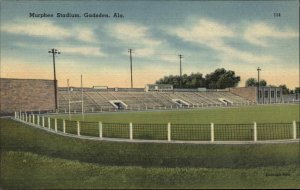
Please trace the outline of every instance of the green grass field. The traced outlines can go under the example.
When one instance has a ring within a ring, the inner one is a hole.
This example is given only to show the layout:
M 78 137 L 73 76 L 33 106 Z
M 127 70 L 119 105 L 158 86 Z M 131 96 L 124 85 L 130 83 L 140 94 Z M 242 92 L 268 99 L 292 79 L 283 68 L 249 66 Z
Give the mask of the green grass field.
M 64 137 L 42 131 L 8 119 L 0 119 L 1 133 L 1 165 L 0 186 L 4 189 L 38 189 L 105 188 L 225 188 L 300 188 L 299 155 L 299 144 L 267 144 L 245 145 L 206 145 L 182 144 L 124 143 L 93 141 Z
M 81 124 L 81 134 L 88 136 L 99 136 L 98 120 L 103 122 L 103 136 L 115 138 L 129 138 L 129 122 L 133 122 L 133 139 L 139 139 L 162 140 L 167 140 L 167 123 L 171 121 L 171 140 L 178 140 L 210 141 L 211 137 L 210 132 L 211 128 L 210 123 L 214 122 L 215 140 L 220 141 L 253 141 L 253 121 L 257 122 L 257 140 L 268 140 L 293 139 L 293 128 L 292 121 L 296 121 L 297 135 L 299 139 L 299 109 L 298 105 L 262 105 L 260 106 L 232 108 L 219 108 L 195 110 L 166 111 L 154 112 L 129 112 L 113 113 L 89 114 L 84 117 L 84 121 Z M 67 121 L 66 126 L 67 133 L 77 134 L 76 120 L 83 120 L 81 116 L 76 115 L 71 117 L 72 121 Z M 62 131 L 62 120 L 58 120 L 58 130 Z M 52 118 L 51 123 L 51 128 L 54 129 L 54 122 Z M 66 116 L 60 116 L 57 118 L 66 118 Z
M 254 121 L 258 123 L 283 123 L 287 122 L 290 123 L 294 120 L 299 121 L 299 105 L 262 105 L 258 106 L 226 108 L 196 109 L 198 110 L 182 110 L 176 111 L 136 112 L 111 113 L 93 114 L 85 115 L 85 121 L 100 121 L 108 123 L 127 123 L 131 122 L 135 123 L 152 124 L 158 123 L 159 124 L 171 122 L 173 124 L 207 124 L 211 123 L 220 124 L 242 124 L 253 123 Z M 72 116 L 70 120 L 82 120 L 81 114 L 76 116 Z M 68 118 L 68 116 L 66 115 L 60 118 Z

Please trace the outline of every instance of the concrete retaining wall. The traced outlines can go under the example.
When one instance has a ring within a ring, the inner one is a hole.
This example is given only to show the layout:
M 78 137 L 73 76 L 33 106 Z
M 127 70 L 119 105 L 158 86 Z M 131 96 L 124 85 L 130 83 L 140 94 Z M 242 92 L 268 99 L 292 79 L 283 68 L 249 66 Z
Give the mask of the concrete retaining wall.
M 18 79 L 4 78 L 0 78 L 0 113 L 12 113 L 16 111 L 37 111 L 54 110 L 55 108 L 54 88 L 54 84 L 53 80 L 28 79 Z

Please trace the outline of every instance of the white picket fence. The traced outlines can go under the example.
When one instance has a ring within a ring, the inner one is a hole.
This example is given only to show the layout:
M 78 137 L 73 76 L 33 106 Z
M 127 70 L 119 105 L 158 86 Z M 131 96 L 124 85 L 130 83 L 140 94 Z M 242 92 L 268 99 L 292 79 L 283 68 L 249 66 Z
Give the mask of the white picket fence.
M 19 112 L 15 112 L 14 118 L 17 120 L 23 121 L 23 122 L 36 125 L 45 128 L 45 122 L 47 122 L 47 125 L 49 130 L 53 130 L 56 132 L 58 132 L 57 118 L 51 118 L 55 120 L 54 121 L 54 129 L 51 129 L 51 124 L 53 125 L 51 122 L 50 117 L 46 117 L 43 115 L 38 115 Z M 166 127 L 166 133 L 167 135 L 165 140 L 169 142 L 173 140 L 172 137 L 172 127 L 170 122 L 165 125 Z M 254 121 L 252 129 L 253 133 L 252 135 L 252 139 L 253 143 L 258 141 L 258 136 L 257 123 L 255 122 Z M 216 132 L 214 123 L 210 123 L 210 142 L 214 142 L 216 141 L 216 137 L 215 132 Z M 292 138 L 289 139 L 296 140 L 297 138 L 297 126 L 296 121 L 293 121 L 291 125 L 292 127 Z M 129 123 L 128 126 L 129 140 L 133 140 L 134 138 L 133 133 L 134 135 L 134 128 L 132 123 Z M 99 136 L 98 136 L 101 140 L 103 137 L 103 123 L 99 121 L 98 124 L 98 132 Z M 76 121 L 76 128 L 77 136 L 81 136 L 81 124 L 84 124 L 85 122 Z M 66 133 L 66 120 L 62 118 L 62 129 L 61 133 Z

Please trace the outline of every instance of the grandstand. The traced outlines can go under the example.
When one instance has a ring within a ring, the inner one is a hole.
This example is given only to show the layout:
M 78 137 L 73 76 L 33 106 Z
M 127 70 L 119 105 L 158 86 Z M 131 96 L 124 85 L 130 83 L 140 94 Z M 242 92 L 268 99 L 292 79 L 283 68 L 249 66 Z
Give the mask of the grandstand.
M 193 91 L 152 91 L 144 92 L 140 90 L 132 91 L 127 91 L 123 89 L 116 91 L 111 89 L 109 90 L 102 90 L 91 88 L 83 88 L 83 97 L 82 96 L 81 88 L 72 88 L 72 91 L 68 91 L 67 88 L 59 88 L 58 92 L 59 106 L 59 112 L 68 112 L 69 108 L 69 100 L 70 102 L 70 112 L 81 112 L 81 99 L 83 98 L 85 112 L 110 111 L 123 109 L 130 110 L 168 109 L 187 108 L 214 106 L 226 106 L 243 104 L 244 105 L 252 104 L 253 102 L 230 92 L 225 90 L 223 91 L 203 91 L 205 92 Z
M 56 106 L 54 84 L 52 80 L 29 79 L 17 79 L 1 78 L 0 81 L 1 88 L 0 115 L 10 115 L 17 111 L 42 113 L 46 112 L 50 113 L 54 112 L 65 113 L 78 113 L 82 112 L 82 101 L 83 103 L 83 111 L 87 113 L 94 112 L 124 110 L 158 110 L 169 109 L 190 108 L 213 107 L 233 106 L 259 104 L 288 103 L 299 103 L 300 94 L 295 94 L 283 95 L 281 88 L 267 87 L 261 87 L 259 91 L 260 93 L 260 98 L 257 98 L 257 87 L 238 87 L 226 89 L 208 89 L 204 88 L 192 89 L 175 89 L 170 85 L 161 84 L 157 85 L 149 85 L 144 88 L 110 88 L 106 86 L 86 87 L 82 88 L 78 87 L 58 87 L 58 100 L 57 105 L 58 109 L 56 110 Z M 32 96 L 33 91 L 35 95 Z

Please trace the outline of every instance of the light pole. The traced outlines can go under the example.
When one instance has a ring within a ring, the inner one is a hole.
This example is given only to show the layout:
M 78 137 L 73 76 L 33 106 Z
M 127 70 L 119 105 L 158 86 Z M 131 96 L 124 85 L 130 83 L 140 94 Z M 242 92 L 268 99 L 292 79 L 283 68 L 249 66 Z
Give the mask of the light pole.
M 260 86 L 260 75 L 259 75 L 261 70 L 258 66 L 257 70 L 258 74 L 258 83 L 257 96 L 257 101 L 259 104 L 260 96 L 259 98 L 260 92 L 259 94 Z
M 128 51 L 130 54 L 130 64 L 131 78 L 131 88 L 133 88 L 133 84 L 132 71 L 132 52 L 133 54 L 132 49 L 129 49 Z
M 182 62 L 181 61 L 183 57 L 184 56 L 180 54 L 179 56 L 180 60 L 180 88 L 182 88 Z
M 57 87 L 56 72 L 55 60 L 55 56 L 56 54 L 60 54 L 60 52 L 56 49 L 52 48 L 54 49 L 49 50 L 48 53 L 51 53 L 53 57 L 53 61 L 54 75 L 54 87 L 55 103 L 55 110 L 57 113 L 58 109 L 57 94 Z

